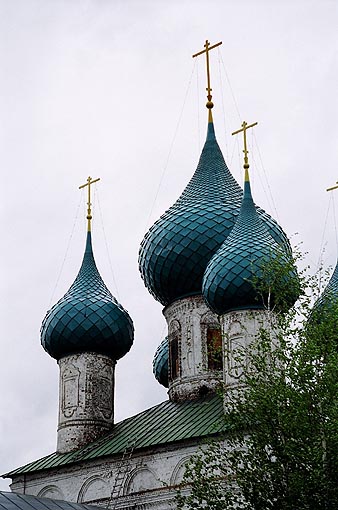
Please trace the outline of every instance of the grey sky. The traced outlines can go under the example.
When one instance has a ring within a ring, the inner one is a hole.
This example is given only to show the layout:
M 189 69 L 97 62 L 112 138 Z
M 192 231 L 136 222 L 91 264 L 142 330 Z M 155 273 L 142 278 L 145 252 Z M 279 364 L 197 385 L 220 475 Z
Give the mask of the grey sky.
M 58 391 L 58 367 L 39 345 L 39 327 L 48 308 L 63 295 L 75 278 L 81 262 L 85 239 L 84 198 L 78 188 L 88 176 L 101 177 L 94 200 L 93 241 L 97 264 L 105 282 L 133 318 L 136 332 L 134 348 L 118 365 L 116 379 L 116 421 L 165 399 L 167 392 L 154 381 L 151 365 L 154 351 L 166 332 L 160 306 L 147 292 L 137 270 L 138 246 L 147 228 L 175 201 L 194 172 L 206 133 L 205 82 L 204 58 L 195 63 L 190 56 L 201 49 L 207 37 L 212 44 L 222 40 L 224 44 L 211 55 L 215 129 L 217 138 L 233 175 L 242 183 L 238 143 L 230 134 L 243 120 L 260 122 L 249 138 L 253 194 L 256 202 L 276 218 L 290 237 L 298 231 L 295 242 L 302 241 L 310 264 L 316 267 L 323 244 L 325 267 L 336 263 L 337 247 L 332 199 L 324 189 L 338 181 L 338 117 L 337 96 L 338 74 L 338 3 L 334 0 L 295 0 L 282 2 L 238 0 L 179 1 L 57 0 L 0 0 L 0 119 L 0 161 L 2 173 L 2 259 L 0 373 L 0 472 L 4 472 L 55 450 Z M 74 224 L 74 229 L 61 276 L 54 291 Z M 117 285 L 113 282 L 111 264 Z

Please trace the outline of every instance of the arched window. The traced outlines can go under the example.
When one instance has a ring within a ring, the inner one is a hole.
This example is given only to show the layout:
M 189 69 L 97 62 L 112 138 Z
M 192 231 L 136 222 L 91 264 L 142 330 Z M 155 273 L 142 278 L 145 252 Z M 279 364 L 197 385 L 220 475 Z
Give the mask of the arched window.
M 220 326 L 214 325 L 211 326 L 207 326 L 207 354 L 208 370 L 222 370 L 223 365 L 222 360 L 222 339 L 221 330 Z

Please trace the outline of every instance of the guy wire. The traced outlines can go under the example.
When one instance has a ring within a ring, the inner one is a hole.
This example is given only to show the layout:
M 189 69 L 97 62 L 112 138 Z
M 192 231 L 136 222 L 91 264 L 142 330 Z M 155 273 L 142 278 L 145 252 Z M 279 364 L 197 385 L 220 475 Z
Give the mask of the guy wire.
M 52 293 L 49 304 L 49 308 L 51 307 L 54 296 L 59 283 L 60 278 L 67 258 L 70 246 L 73 236 L 78 217 L 81 204 L 84 202 L 84 196 L 81 192 L 79 202 L 77 207 L 75 217 L 70 235 L 67 245 L 64 257 L 58 274 L 54 288 L 52 292 Z
M 159 193 L 168 165 L 173 148 L 181 121 L 186 102 L 188 94 L 191 84 L 193 75 L 195 71 L 196 59 L 194 59 L 193 63 L 193 67 L 188 84 L 185 94 L 183 103 L 179 117 L 170 146 L 168 154 L 161 176 L 157 189 L 154 200 L 151 207 L 145 227 L 144 232 L 145 233 L 148 227 Z

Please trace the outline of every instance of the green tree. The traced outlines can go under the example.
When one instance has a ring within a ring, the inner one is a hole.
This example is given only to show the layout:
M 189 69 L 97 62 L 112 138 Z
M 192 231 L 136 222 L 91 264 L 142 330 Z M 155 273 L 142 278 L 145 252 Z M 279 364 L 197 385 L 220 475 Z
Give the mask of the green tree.
M 272 336 L 270 330 L 262 328 L 250 347 L 237 353 L 238 361 L 246 367 L 242 375 L 243 385 L 227 395 L 227 404 L 224 415 L 226 434 L 213 443 L 203 445 L 198 453 L 188 462 L 181 489 L 177 495 L 177 509 L 200 509 L 221 510 L 230 509 L 261 510 L 332 510 L 338 507 L 338 298 L 335 294 L 321 306 L 311 312 L 311 298 L 316 289 L 316 277 L 309 278 L 301 275 L 298 281 L 300 297 L 295 306 L 287 312 L 276 314 L 279 331 Z M 279 289 L 279 299 L 283 300 L 283 293 L 288 289 Z M 269 289 L 262 289 L 262 294 L 269 295 Z

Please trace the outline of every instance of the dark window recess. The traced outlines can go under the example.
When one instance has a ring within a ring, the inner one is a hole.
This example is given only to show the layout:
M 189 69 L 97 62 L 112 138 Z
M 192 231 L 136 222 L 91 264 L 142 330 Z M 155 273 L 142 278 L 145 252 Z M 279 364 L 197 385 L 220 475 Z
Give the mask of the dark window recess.
M 216 328 L 207 327 L 207 344 L 208 366 L 208 370 L 222 370 L 223 366 L 222 359 L 222 337 L 220 328 L 214 327 Z
M 179 354 L 178 350 L 179 332 L 177 331 L 171 335 L 170 344 L 170 358 L 171 364 L 170 362 L 171 370 L 171 379 L 175 379 L 179 374 Z

